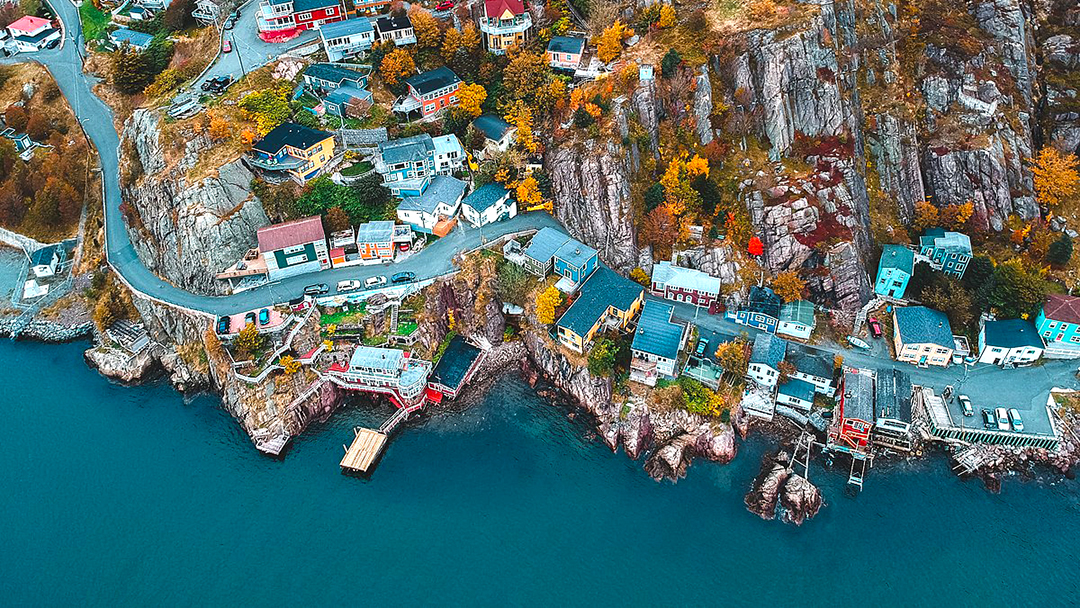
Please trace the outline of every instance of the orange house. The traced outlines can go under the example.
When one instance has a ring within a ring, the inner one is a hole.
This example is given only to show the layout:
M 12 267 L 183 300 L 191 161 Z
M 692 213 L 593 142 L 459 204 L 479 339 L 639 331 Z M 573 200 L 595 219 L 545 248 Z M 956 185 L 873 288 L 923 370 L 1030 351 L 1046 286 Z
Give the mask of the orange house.
M 428 118 L 441 112 L 447 108 L 458 104 L 458 91 L 462 81 L 452 70 L 444 66 L 406 79 L 407 93 L 394 104 L 393 110 L 407 115 L 418 110 L 423 118 Z

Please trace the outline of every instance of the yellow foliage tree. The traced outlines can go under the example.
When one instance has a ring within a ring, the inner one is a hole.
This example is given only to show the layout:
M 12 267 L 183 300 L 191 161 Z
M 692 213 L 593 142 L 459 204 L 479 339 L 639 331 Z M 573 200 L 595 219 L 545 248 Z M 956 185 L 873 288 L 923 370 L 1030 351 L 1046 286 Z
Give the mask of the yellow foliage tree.
M 533 120 L 532 109 L 521 100 L 518 100 L 509 107 L 504 117 L 505 120 L 516 127 L 517 131 L 516 137 L 517 143 L 521 148 L 530 153 L 535 153 L 538 149 L 538 143 L 535 138 L 532 130 Z
M 938 223 L 942 226 L 954 230 L 959 230 L 965 227 L 974 212 L 974 204 L 970 201 L 961 205 L 953 204 L 948 205 L 938 211 Z
M 931 202 L 923 200 L 916 203 L 914 211 L 914 217 L 913 224 L 916 230 L 921 231 L 937 225 L 938 221 L 939 211 Z
M 516 98 L 531 98 L 548 80 L 550 71 L 546 58 L 538 53 L 523 50 L 513 53 L 507 66 L 504 71 L 504 87 Z
M 485 87 L 479 84 L 462 84 L 458 90 L 459 107 L 472 118 L 478 117 L 482 111 L 481 105 L 486 101 L 487 95 L 487 91 Z M 450 31 L 457 31 L 452 29 Z
M 385 56 L 380 65 L 380 73 L 387 85 L 392 86 L 396 84 L 402 79 L 412 74 L 416 71 L 415 63 L 411 54 L 406 50 L 401 48 L 397 48 Z
M 1075 195 L 1080 184 L 1080 175 L 1077 171 L 1078 159 L 1074 154 L 1063 154 L 1052 146 L 1044 147 L 1032 162 L 1032 170 L 1035 192 L 1038 199 L 1041 204 L 1052 211 L 1057 211 L 1061 204 Z
M 625 39 L 632 35 L 633 31 L 621 22 L 620 20 L 616 20 L 612 25 L 603 31 L 596 42 L 598 57 L 603 63 L 608 63 L 614 60 L 621 54 L 623 42 Z
M 455 28 L 448 28 L 444 35 L 441 51 L 444 59 L 447 63 L 453 58 L 457 50 L 462 47 L 462 33 Z
M 238 334 L 235 341 L 236 348 L 240 351 L 250 356 L 255 354 L 265 343 L 265 339 L 263 335 L 259 333 L 254 323 L 249 322 L 245 326 Z
M 701 175 L 708 176 L 709 172 L 709 165 L 708 160 L 696 154 L 687 162 L 685 167 L 688 178 L 693 178 Z
M 648 274 L 640 267 L 635 267 L 630 273 L 629 278 L 634 281 L 644 286 L 650 286 L 651 280 Z
M 437 48 L 440 44 L 442 40 L 442 33 L 438 22 L 429 11 L 421 7 L 417 4 L 413 4 L 408 12 L 409 18 L 412 24 L 417 40 L 417 45 L 421 48 Z
M 796 301 L 802 299 L 802 295 L 805 288 L 805 283 L 795 271 L 787 271 L 778 274 L 773 278 L 772 285 L 773 291 L 786 302 Z
M 670 161 L 660 182 L 664 189 L 665 200 L 673 216 L 680 219 L 689 209 L 696 209 L 700 202 L 700 195 L 691 185 L 692 179 L 702 171 L 708 172 L 708 161 L 696 156 L 688 162 L 684 152 Z
M 661 6 L 657 23 L 660 28 L 669 28 L 675 25 L 676 19 L 676 12 L 672 5 L 669 4 L 665 4 Z
M 518 209 L 523 211 L 542 204 L 543 198 L 539 190 L 537 180 L 531 175 L 518 183 L 516 187 L 516 197 L 519 204 L 524 209 Z
M 279 364 L 283 369 L 286 374 L 293 374 L 299 371 L 302 367 L 300 362 L 290 355 L 285 355 L 279 360 Z
M 233 125 L 216 111 L 210 115 L 208 133 L 212 141 L 221 141 L 230 137 L 233 130 Z
M 562 295 L 560 291 L 553 286 L 549 286 L 536 297 L 536 312 L 538 321 L 543 324 L 549 325 L 555 322 L 555 311 L 562 303 Z
M 471 52 L 478 48 L 481 40 L 478 30 L 472 22 L 468 22 L 462 29 L 461 42 L 461 47 Z

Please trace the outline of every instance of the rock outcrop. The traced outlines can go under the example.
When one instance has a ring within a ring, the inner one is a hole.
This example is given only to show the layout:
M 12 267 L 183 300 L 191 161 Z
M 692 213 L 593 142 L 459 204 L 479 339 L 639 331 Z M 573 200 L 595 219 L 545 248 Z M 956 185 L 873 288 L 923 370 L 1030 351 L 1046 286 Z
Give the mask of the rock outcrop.
M 134 356 L 122 349 L 101 345 L 89 349 L 84 352 L 84 358 L 89 366 L 98 370 L 100 374 L 108 378 L 127 384 L 137 383 L 147 379 L 155 367 L 156 359 L 151 349 L 146 349 L 142 352 Z
M 763 460 L 762 468 L 744 500 L 749 510 L 765 520 L 771 520 L 779 516 L 782 522 L 798 525 L 815 516 L 823 505 L 820 490 L 805 478 L 793 472 L 790 467 L 790 457 L 785 451 L 774 455 L 766 455 Z
M 793 473 L 789 476 L 784 485 L 780 498 L 781 520 L 786 523 L 800 525 L 806 520 L 815 517 L 823 504 L 821 493 L 819 489 L 802 476 Z

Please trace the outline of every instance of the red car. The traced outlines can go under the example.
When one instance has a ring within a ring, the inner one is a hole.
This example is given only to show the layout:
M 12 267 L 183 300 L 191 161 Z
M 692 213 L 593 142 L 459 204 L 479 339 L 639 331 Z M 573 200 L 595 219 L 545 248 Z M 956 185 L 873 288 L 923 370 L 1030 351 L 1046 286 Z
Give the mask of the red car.
M 232 48 L 231 42 L 228 40 L 223 41 L 222 50 L 225 54 L 231 52 Z
M 436 11 L 446 11 L 452 9 L 455 5 L 454 0 L 444 0 L 438 4 L 435 8 Z
M 874 338 L 881 338 L 883 334 L 881 326 L 879 322 L 876 318 L 870 318 L 868 322 L 870 330 Z

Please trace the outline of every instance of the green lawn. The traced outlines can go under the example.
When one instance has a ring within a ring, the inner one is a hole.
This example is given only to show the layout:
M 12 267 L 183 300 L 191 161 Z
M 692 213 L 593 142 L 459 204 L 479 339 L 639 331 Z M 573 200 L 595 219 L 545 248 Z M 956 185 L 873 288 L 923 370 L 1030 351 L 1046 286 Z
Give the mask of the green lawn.
M 396 331 L 396 335 L 402 336 L 406 336 L 410 335 L 418 329 L 418 324 L 414 321 L 408 321 L 400 324 Z
M 110 16 L 106 13 L 101 11 L 93 6 L 92 2 L 84 2 L 79 8 L 80 18 L 85 39 L 89 41 L 94 40 L 100 40 L 105 38 L 110 21 Z
M 365 161 L 361 161 L 343 169 L 340 172 L 342 176 L 352 176 L 364 174 L 373 169 L 373 165 L 369 162 Z
M 343 308 L 337 311 L 324 313 L 320 318 L 320 326 L 326 326 L 332 324 L 339 324 L 359 322 L 365 314 L 366 308 L 366 303 L 362 303 L 354 308 Z

